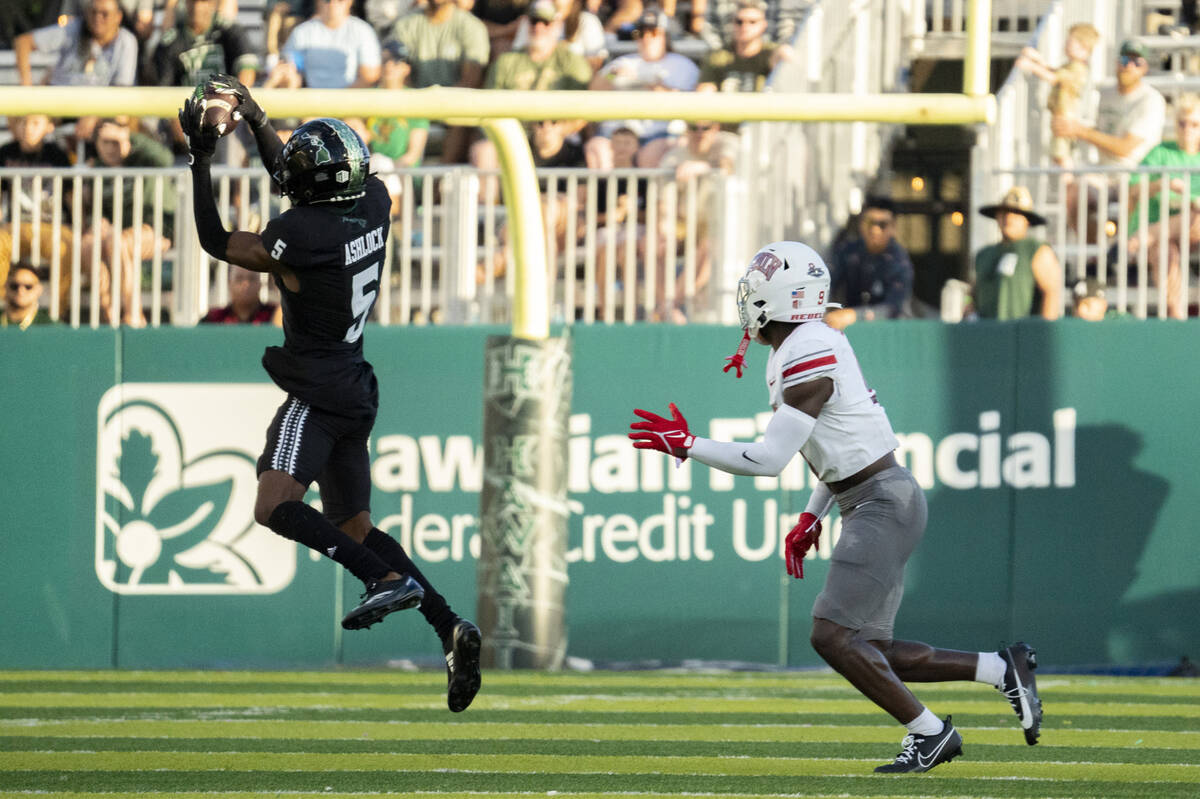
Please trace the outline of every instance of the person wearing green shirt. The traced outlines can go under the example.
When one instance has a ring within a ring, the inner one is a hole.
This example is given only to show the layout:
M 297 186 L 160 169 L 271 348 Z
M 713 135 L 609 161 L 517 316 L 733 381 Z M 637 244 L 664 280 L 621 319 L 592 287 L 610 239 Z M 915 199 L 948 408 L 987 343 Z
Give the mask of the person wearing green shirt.
M 423 158 L 430 128 L 430 120 L 420 118 L 370 117 L 366 124 L 371 134 L 369 146 L 372 153 L 380 153 L 393 160 L 396 167 L 406 168 L 419 166 Z M 408 87 L 408 80 L 412 71 L 411 57 L 406 46 L 398 40 L 389 40 L 382 46 L 382 73 L 378 87 L 389 89 L 403 89 Z
M 704 59 L 700 68 L 698 91 L 720 91 L 751 92 L 763 90 L 770 73 L 780 61 L 795 61 L 795 51 L 787 44 L 776 45 L 766 41 L 768 3 L 763 0 L 738 0 L 733 22 L 732 48 L 712 51 Z
M 531 25 L 528 45 L 525 49 L 501 54 L 489 69 L 484 88 L 497 89 L 543 91 L 558 90 L 585 90 L 592 77 L 592 69 L 586 58 L 573 51 L 560 37 L 561 22 L 558 9 L 553 0 L 534 0 L 527 12 Z M 495 147 L 488 138 L 475 141 L 470 150 L 470 162 L 479 169 L 491 170 L 499 167 Z M 581 130 L 586 123 L 582 120 L 555 120 L 543 124 L 554 128 L 553 135 L 556 140 L 566 140 Z M 533 136 L 534 125 L 526 124 L 527 135 Z M 487 185 L 493 181 L 484 181 L 484 195 L 491 191 Z
M 1005 320 L 1022 318 L 1037 314 L 1048 320 L 1058 319 L 1062 312 L 1062 272 L 1056 255 L 1050 245 L 1028 235 L 1030 226 L 1045 225 L 1045 218 L 1033 211 L 1031 193 L 1023 186 L 1013 186 L 998 204 L 981 208 L 980 213 L 997 221 L 1002 241 L 982 249 L 976 254 L 973 302 L 976 313 L 981 318 Z
M 412 73 L 411 84 L 415 89 L 436 86 L 470 88 L 480 88 L 490 53 L 488 31 L 480 19 L 456 5 L 455 0 L 427 0 L 423 9 L 415 10 L 397 20 L 387 38 L 403 42 L 411 56 Z M 443 139 L 441 160 L 444 164 L 465 162 L 472 128 L 461 126 L 449 126 Z
M 1161 267 L 1160 240 L 1164 233 L 1168 237 L 1167 260 L 1167 316 L 1181 320 L 1187 317 L 1186 303 L 1181 296 L 1181 250 L 1182 206 L 1186 199 L 1190 206 L 1189 248 L 1194 251 L 1200 244 L 1200 172 L 1168 172 L 1171 167 L 1200 167 L 1200 95 L 1185 92 L 1176 103 L 1176 123 L 1177 140 L 1161 143 L 1152 149 L 1141 162 L 1142 166 L 1163 167 L 1161 174 L 1132 174 L 1131 179 L 1131 203 L 1129 229 L 1131 236 L 1128 247 L 1131 259 L 1140 258 L 1141 246 L 1145 244 L 1151 283 L 1156 284 Z M 1169 210 L 1167 222 L 1163 224 L 1161 204 L 1164 178 L 1167 182 Z M 1147 230 L 1142 234 L 1137 233 L 1141 227 L 1143 203 L 1146 211 Z

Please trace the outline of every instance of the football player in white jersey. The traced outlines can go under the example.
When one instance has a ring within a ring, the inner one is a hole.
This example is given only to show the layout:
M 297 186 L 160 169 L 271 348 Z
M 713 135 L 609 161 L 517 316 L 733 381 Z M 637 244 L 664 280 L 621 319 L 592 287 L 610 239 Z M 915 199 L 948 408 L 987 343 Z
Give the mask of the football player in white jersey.
M 819 543 L 821 520 L 837 500 L 842 518 L 842 533 L 834 548 L 825 585 L 814 604 L 811 644 L 826 662 L 909 731 L 895 760 L 874 770 L 885 773 L 924 772 L 961 754 L 962 739 L 948 717 L 940 719 L 915 697 L 904 682 L 978 681 L 992 684 L 1005 694 L 1018 716 L 1028 745 L 1036 744 L 1043 714 L 1035 683 L 1036 652 L 1021 642 L 997 652 L 961 652 L 893 638 L 894 621 L 902 596 L 905 563 L 923 535 L 928 514 L 923 490 L 892 453 L 899 444 L 884 410 L 866 383 L 847 337 L 823 323 L 831 280 L 823 259 L 804 243 L 783 241 L 767 245 L 755 255 L 739 284 L 737 298 L 745 335 L 737 354 L 728 359 L 740 378 L 745 348 L 752 339 L 771 347 L 766 373 L 770 402 L 775 411 L 760 442 L 719 442 L 692 434 L 674 402 L 668 419 L 640 409 L 629 434 L 636 448 L 657 450 L 681 459 L 690 457 L 713 468 L 740 475 L 778 476 L 799 450 L 819 480 L 803 514 L 783 544 L 787 573 L 802 579 L 804 556 Z

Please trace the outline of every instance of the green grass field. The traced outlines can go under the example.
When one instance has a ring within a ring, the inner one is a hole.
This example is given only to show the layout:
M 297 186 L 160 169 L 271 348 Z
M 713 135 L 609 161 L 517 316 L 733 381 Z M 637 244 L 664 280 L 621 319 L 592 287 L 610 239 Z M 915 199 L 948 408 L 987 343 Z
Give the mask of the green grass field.
M 964 738 L 964 756 L 925 775 L 876 776 L 871 769 L 896 755 L 904 731 L 832 673 L 485 673 L 483 689 L 470 710 L 456 716 L 445 709 L 444 675 L 432 672 L 0 672 L 0 793 L 67 796 L 192 795 L 450 796 L 825 797 L 1200 797 L 1200 680 L 1043 675 L 1039 683 L 1046 711 L 1041 745 L 1026 747 L 1014 715 L 996 690 L 975 683 L 917 687 L 918 694 L 937 714 L 951 713 Z

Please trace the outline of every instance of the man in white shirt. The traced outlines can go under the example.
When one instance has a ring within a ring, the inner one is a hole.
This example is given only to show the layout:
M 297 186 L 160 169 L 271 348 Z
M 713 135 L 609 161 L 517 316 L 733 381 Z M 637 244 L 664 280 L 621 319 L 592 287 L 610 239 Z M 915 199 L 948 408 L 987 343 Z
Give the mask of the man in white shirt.
M 1135 167 L 1161 140 L 1166 117 L 1166 102 L 1161 93 L 1143 80 L 1149 69 L 1149 50 L 1141 41 L 1127 39 L 1120 48 L 1116 73 L 1117 85 L 1101 91 L 1095 126 L 1090 126 L 1069 115 L 1055 116 L 1052 121 L 1053 135 L 1095 146 L 1098 157 L 1096 163 L 1103 166 Z M 1106 191 L 1124 178 L 1117 175 L 1107 175 L 1101 180 L 1089 181 L 1089 207 L 1100 207 L 1100 190 Z M 1068 224 L 1075 225 L 1079 191 L 1077 184 L 1068 185 L 1067 202 Z
M 294 28 L 283 48 L 279 61 L 263 86 L 291 88 L 364 88 L 374 86 L 381 73 L 381 51 L 378 37 L 367 22 L 350 14 L 351 0 L 317 0 L 315 16 Z
M 926 499 L 914 476 L 894 458 L 898 442 L 886 413 L 865 381 L 856 357 L 846 337 L 823 322 L 830 291 L 829 269 L 813 249 L 796 241 L 769 243 L 756 254 L 738 285 L 737 298 L 745 335 L 736 355 L 728 359 L 740 378 L 746 348 L 752 339 L 771 347 L 766 370 L 768 396 L 775 411 L 760 442 L 720 442 L 694 435 L 673 402 L 670 420 L 641 409 L 629 435 L 637 449 L 654 449 L 681 459 L 689 458 L 736 475 L 778 476 L 799 451 L 819 480 L 799 521 L 787 537 L 783 554 L 789 575 L 802 579 L 804 556 L 818 544 L 822 518 L 837 500 L 843 528 L 833 551 L 826 582 L 813 607 L 812 645 L 822 658 L 867 697 L 905 726 L 909 732 L 895 761 L 874 769 L 882 773 L 924 772 L 961 754 L 962 739 L 949 718 L 939 719 L 913 695 L 904 682 L 976 681 L 992 684 L 1006 695 L 1021 723 L 1028 745 L 1037 743 L 1042 715 L 1034 677 L 1036 652 L 1021 642 L 997 652 L 967 652 L 893 639 L 894 622 L 903 592 L 905 563 L 923 536 L 927 517 Z
M 637 52 L 619 56 L 597 71 L 589 86 L 589 90 L 693 91 L 698 83 L 699 69 L 688 57 L 670 51 L 668 47 L 669 17 L 656 7 L 647 7 L 635 25 L 634 34 L 637 44 Z M 638 167 L 657 167 L 663 156 L 674 144 L 669 132 L 669 122 L 662 120 L 624 120 L 600 123 L 596 134 L 584 145 L 588 168 L 605 170 L 614 168 L 610 136 L 617 128 L 628 127 L 639 136 Z

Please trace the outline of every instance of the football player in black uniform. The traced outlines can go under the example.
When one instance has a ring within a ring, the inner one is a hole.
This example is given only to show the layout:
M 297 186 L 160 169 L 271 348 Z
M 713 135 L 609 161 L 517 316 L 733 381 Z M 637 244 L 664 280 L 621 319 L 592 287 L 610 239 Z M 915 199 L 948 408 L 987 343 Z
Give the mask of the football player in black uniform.
M 448 706 L 456 713 L 467 708 L 480 687 L 480 632 L 474 624 L 456 615 L 420 572 L 397 541 L 373 525 L 369 511 L 370 488 L 368 441 L 378 407 L 377 380 L 363 355 L 362 334 L 376 297 L 389 227 L 389 196 L 383 183 L 368 172 L 369 153 L 358 135 L 340 119 L 315 119 L 297 128 L 286 144 L 281 144 L 265 114 L 242 84 L 228 75 L 213 75 L 204 89 L 237 95 L 237 113 L 252 127 L 263 162 L 294 206 L 269 222 L 261 235 L 245 231 L 227 232 L 219 216 L 211 188 L 210 161 L 219 135 L 203 121 L 203 101 L 190 97 L 178 116 L 189 141 L 197 231 L 201 245 L 212 257 L 256 271 L 271 273 L 282 295 L 284 346 L 267 348 L 262 360 L 266 371 L 288 395 L 268 429 L 266 446 L 258 462 L 259 482 L 254 519 L 274 531 L 334 559 L 366 584 L 363 601 L 346 615 L 341 624 L 346 629 L 366 628 L 392 612 L 417 606 L 441 638 L 448 669 Z M 319 485 L 323 513 L 301 501 L 313 480 Z

